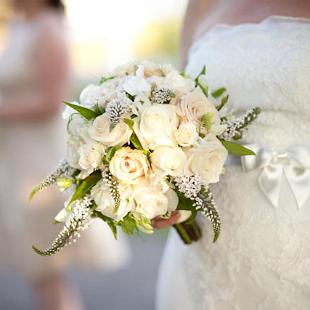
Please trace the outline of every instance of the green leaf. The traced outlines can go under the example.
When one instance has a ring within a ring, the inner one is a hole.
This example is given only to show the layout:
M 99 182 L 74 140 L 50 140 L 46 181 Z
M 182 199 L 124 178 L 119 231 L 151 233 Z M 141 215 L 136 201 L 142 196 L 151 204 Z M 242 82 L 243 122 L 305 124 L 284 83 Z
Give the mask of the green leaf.
M 130 129 L 133 130 L 134 122 L 132 119 L 125 118 L 124 120 L 125 124 L 127 124 Z
M 114 76 L 109 76 L 111 77 L 102 77 L 99 82 L 101 84 L 105 83 L 107 81 L 111 80 L 115 78 Z
M 101 114 L 98 114 L 94 111 L 87 108 L 83 107 L 79 105 L 76 105 L 67 101 L 63 101 L 64 103 L 65 104 L 78 112 L 85 118 L 88 120 L 94 119 L 95 118 Z
M 205 75 L 206 73 L 206 66 L 204 65 L 201 71 L 197 76 L 195 79 L 196 85 L 197 87 L 198 80 L 201 75 Z
M 73 203 L 77 200 L 81 199 L 87 195 L 93 187 L 97 184 L 100 179 L 102 179 L 102 176 L 100 171 L 95 171 L 89 176 L 85 179 L 77 186 L 76 190 L 72 196 L 66 208 L 68 209 L 66 210 L 71 210 L 71 207 Z
M 233 142 L 222 140 L 221 141 L 222 143 L 229 153 L 229 154 L 237 156 L 244 156 L 251 155 L 255 155 L 255 153 L 251 150 L 239 144 Z
M 113 147 L 109 148 L 109 149 L 105 157 L 106 161 L 109 162 L 111 161 L 116 151 L 120 149 L 122 147 L 120 146 L 117 146 Z
M 212 123 L 214 116 L 215 115 L 211 112 L 207 112 L 209 113 L 204 114 L 202 118 L 202 122 L 203 126 L 208 130 L 206 131 L 210 131 L 212 127 Z
M 217 106 L 216 107 L 216 108 L 219 112 L 225 105 L 228 101 L 229 97 L 229 95 L 225 95 L 227 96 L 224 96 L 221 100 L 220 104 Z
M 134 131 L 133 127 L 134 125 L 134 120 L 126 118 L 125 117 L 124 121 L 133 132 L 130 138 L 130 141 L 135 148 L 142 151 L 146 156 L 148 153 L 148 151 L 144 149 L 138 137 Z
M 146 151 L 143 148 L 143 147 L 139 139 L 135 133 L 133 132 L 130 139 L 131 142 L 136 149 L 143 151 Z
M 213 92 L 212 91 L 212 95 L 214 98 L 218 98 L 220 97 L 225 93 L 226 89 L 227 88 L 221 87 L 223 88 L 220 88 L 216 90 Z
M 127 235 L 132 235 L 137 229 L 136 223 L 133 217 L 129 214 L 128 213 L 120 223 L 122 229 L 124 233 L 129 234 Z
M 104 215 L 101 212 L 95 211 L 93 212 L 93 216 L 100 219 L 106 223 L 110 228 L 112 232 L 115 239 L 117 240 L 118 235 L 117 232 L 117 223 L 112 219 Z

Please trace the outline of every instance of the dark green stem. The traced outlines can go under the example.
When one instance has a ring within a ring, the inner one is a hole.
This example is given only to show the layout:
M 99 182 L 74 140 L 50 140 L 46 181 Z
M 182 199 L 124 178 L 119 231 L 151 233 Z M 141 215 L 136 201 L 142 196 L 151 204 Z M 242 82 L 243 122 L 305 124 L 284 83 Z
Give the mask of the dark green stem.
M 172 227 L 174 227 L 185 244 L 190 244 L 197 241 L 201 238 L 202 234 L 201 235 L 201 230 L 197 222 L 195 220 L 190 222 L 185 222 L 177 224 Z

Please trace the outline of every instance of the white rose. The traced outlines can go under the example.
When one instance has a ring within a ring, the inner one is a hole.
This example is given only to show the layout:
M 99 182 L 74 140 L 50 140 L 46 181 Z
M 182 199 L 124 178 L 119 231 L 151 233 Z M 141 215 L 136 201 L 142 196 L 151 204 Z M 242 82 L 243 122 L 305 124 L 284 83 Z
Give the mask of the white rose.
M 189 147 L 196 144 L 199 137 L 195 124 L 191 122 L 183 122 L 175 133 L 175 137 L 178 144 L 179 145 L 183 147 Z
M 70 166 L 77 169 L 82 169 L 79 164 L 79 160 L 80 158 L 79 152 L 78 152 L 82 144 L 80 139 L 74 138 L 70 135 L 67 140 L 67 144 L 66 159 Z
M 72 119 L 68 120 L 67 127 L 68 133 L 75 139 L 80 139 L 82 144 L 83 141 L 84 143 L 91 142 L 92 140 L 88 133 L 90 122 L 80 115 L 80 114 L 76 113 L 70 118 Z
M 101 95 L 102 89 L 101 91 L 101 86 L 99 85 L 90 84 L 83 89 L 80 95 L 80 104 L 85 107 L 90 108 L 92 108 L 98 101 Z
M 110 121 L 107 115 L 103 113 L 103 115 L 97 117 L 89 128 L 88 132 L 91 138 L 97 141 L 102 143 L 107 146 L 111 146 L 122 145 L 129 142 L 132 131 L 122 120 L 110 131 Z
M 91 196 L 92 196 L 97 206 L 96 210 L 101 212 L 104 215 L 117 221 L 122 220 L 127 214 L 127 213 L 131 211 L 134 206 L 130 199 L 129 200 L 131 192 L 129 188 L 121 185 L 120 184 L 118 189 L 121 197 L 121 201 L 119 207 L 115 209 L 115 203 L 111 195 L 110 190 L 105 181 L 101 179 L 93 188 L 91 192 Z
M 172 105 L 165 104 L 154 104 L 143 109 L 136 131 L 139 138 L 141 138 L 141 143 L 145 145 L 147 148 L 154 149 L 159 146 L 163 146 L 165 145 L 172 146 L 176 146 L 177 144 L 174 137 L 173 132 L 176 131 L 178 124 L 178 119 L 176 113 L 176 107 Z
M 148 160 L 145 154 L 138 150 L 134 150 L 128 147 L 116 151 L 109 165 L 111 173 L 121 181 L 131 184 L 138 182 L 139 178 L 143 177 L 147 175 L 149 169 Z
M 195 147 L 188 151 L 187 155 L 188 159 L 186 166 L 186 174 L 196 174 L 200 176 L 208 183 L 215 183 L 219 182 L 219 177 L 223 170 L 224 165 L 226 161 L 228 154 L 227 150 L 217 138 L 210 133 L 199 147 Z
M 180 117 L 184 119 L 189 121 L 196 122 L 200 120 L 205 114 L 210 113 L 212 116 L 212 126 L 214 125 L 216 126 L 220 124 L 221 120 L 218 112 L 215 107 L 213 103 L 211 103 L 203 93 L 201 89 L 197 87 L 195 90 L 187 94 L 181 98 L 181 100 L 177 106 L 177 112 Z
M 149 94 L 151 90 L 151 87 L 145 79 L 144 76 L 144 67 L 141 65 L 139 65 L 138 69 L 135 76 L 129 76 L 123 85 L 123 89 L 128 93 L 133 96 L 135 96 L 139 94 Z
M 158 216 L 166 214 L 168 211 L 172 211 L 176 209 L 178 204 L 178 198 L 176 194 L 173 190 L 169 190 L 166 194 L 162 191 L 160 187 L 150 185 L 146 184 L 140 184 L 136 186 L 131 196 L 136 206 L 134 211 L 140 213 L 148 219 L 152 219 Z
M 78 152 L 80 156 L 79 160 L 79 164 L 82 169 L 82 173 L 80 177 L 84 178 L 90 174 L 95 170 L 100 167 L 100 166 L 102 162 L 102 158 L 105 153 L 105 149 L 103 145 L 99 143 L 93 142 L 95 143 L 88 143 L 81 146 Z
M 164 171 L 166 175 L 176 176 L 180 175 L 184 173 L 184 166 L 186 162 L 186 155 L 182 150 L 182 149 L 178 147 L 174 147 L 164 146 L 163 147 L 159 147 L 155 149 L 155 150 L 151 155 L 151 160 L 153 167 Z
M 177 71 L 173 70 L 169 72 L 168 72 L 165 77 L 151 76 L 148 80 L 151 84 L 154 83 L 160 88 L 167 88 L 174 92 L 176 96 L 172 101 L 173 102 L 174 102 L 181 96 L 186 94 L 191 91 L 195 88 L 195 84 L 193 80 L 189 78 L 186 78 L 180 75 L 181 74 Z

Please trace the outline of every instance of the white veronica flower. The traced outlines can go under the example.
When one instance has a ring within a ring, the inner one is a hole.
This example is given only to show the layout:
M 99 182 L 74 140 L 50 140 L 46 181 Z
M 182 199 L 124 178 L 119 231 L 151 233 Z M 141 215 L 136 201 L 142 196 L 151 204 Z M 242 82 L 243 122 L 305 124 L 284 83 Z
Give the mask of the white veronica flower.
M 162 146 L 155 149 L 155 150 L 151 155 L 151 161 L 152 165 L 155 169 L 159 169 L 163 171 L 166 175 L 175 176 L 182 175 L 184 172 L 184 166 L 186 162 L 186 155 L 181 148 L 177 147 Z
M 129 142 L 132 131 L 122 120 L 117 123 L 114 128 L 111 129 L 111 123 L 107 114 L 104 114 L 99 116 L 94 120 L 92 125 L 90 125 L 88 132 L 91 138 L 96 141 L 100 142 L 106 146 L 111 146 L 122 145 Z
M 149 94 L 151 90 L 151 87 L 145 79 L 144 76 L 144 67 L 141 65 L 139 65 L 138 69 L 135 76 L 129 76 L 123 85 L 123 89 L 128 93 L 133 96 L 135 96 L 141 94 Z
M 200 146 L 190 149 L 187 153 L 188 160 L 186 164 L 185 170 L 186 174 L 191 175 L 197 175 L 202 177 L 205 182 L 210 183 L 215 183 L 219 182 L 219 176 L 223 171 L 224 165 L 227 159 L 228 153 L 226 149 L 218 139 L 214 135 L 210 134 L 203 140 Z
M 135 124 L 135 130 L 141 142 L 145 148 L 150 149 L 154 149 L 159 146 L 176 146 L 177 144 L 174 137 L 173 133 L 177 130 L 178 123 L 178 119 L 176 113 L 176 107 L 172 105 L 165 104 L 156 104 L 147 106 L 142 110 L 140 118 Z
M 191 122 L 183 122 L 179 127 L 175 133 L 175 137 L 178 144 L 179 145 L 183 147 L 189 147 L 197 144 L 198 138 L 199 140 L 199 135 L 195 124 Z

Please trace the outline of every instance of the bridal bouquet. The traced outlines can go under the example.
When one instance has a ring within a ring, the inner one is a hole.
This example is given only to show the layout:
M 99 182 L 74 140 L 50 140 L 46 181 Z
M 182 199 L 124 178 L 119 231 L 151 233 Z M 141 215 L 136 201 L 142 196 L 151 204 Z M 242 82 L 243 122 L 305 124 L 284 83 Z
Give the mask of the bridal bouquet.
M 260 112 L 258 108 L 254 108 L 242 116 L 222 115 L 222 109 L 229 99 L 224 88 L 210 92 L 206 82 L 205 67 L 194 80 L 169 65 L 157 65 L 146 61 L 122 66 L 102 78 L 98 85 L 90 85 L 83 90 L 80 96 L 80 102 L 64 102 L 67 106 L 64 115 L 67 122 L 67 156 L 58 168 L 33 190 L 31 197 L 55 183 L 63 190 L 69 191 L 70 197 L 65 206 L 54 218 L 57 223 L 64 222 L 64 227 L 50 247 L 45 251 L 32 247 L 38 254 L 46 256 L 52 255 L 77 238 L 88 226 L 93 218 L 98 218 L 108 224 L 116 238 L 118 226 L 128 235 L 140 231 L 149 234 L 153 233 L 152 220 L 157 217 L 169 218 L 174 210 L 180 210 L 182 222 L 174 226 L 184 242 L 188 244 L 199 239 L 201 232 L 195 220 L 197 213 L 201 213 L 211 221 L 214 233 L 214 242 L 218 239 L 221 228 L 220 218 L 210 187 L 219 182 L 228 154 L 240 156 L 247 155 L 255 155 L 252 151 L 232 141 L 241 138 L 244 131 Z

